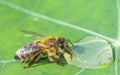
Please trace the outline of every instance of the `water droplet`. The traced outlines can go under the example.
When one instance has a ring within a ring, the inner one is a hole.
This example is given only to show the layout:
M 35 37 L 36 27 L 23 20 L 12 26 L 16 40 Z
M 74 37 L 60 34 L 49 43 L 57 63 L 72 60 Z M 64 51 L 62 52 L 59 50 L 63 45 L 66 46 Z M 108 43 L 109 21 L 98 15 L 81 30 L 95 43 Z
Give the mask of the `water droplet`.
M 82 62 L 86 64 L 88 62 L 85 60 Z
M 102 62 L 99 64 L 103 65 L 105 63 Z

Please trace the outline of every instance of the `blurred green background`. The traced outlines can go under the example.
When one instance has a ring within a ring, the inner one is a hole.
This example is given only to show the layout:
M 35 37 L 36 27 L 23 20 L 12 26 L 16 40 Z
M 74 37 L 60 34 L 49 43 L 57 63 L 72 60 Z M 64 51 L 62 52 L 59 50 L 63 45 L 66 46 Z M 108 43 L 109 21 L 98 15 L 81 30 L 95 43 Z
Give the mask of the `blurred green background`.
M 36 40 L 36 38 L 28 38 L 24 37 L 23 33 L 19 32 L 20 29 L 23 29 L 37 32 L 43 34 L 47 36 L 58 36 L 68 38 L 73 42 L 77 40 L 81 39 L 87 36 L 90 36 L 90 34 L 71 28 L 63 26 L 60 25 L 38 17 L 33 14 L 24 13 L 24 9 L 20 10 L 14 9 L 18 6 L 23 8 L 26 10 L 32 11 L 36 13 L 45 15 L 46 16 L 72 24 L 76 25 L 76 26 L 85 28 L 112 38 L 115 39 L 117 38 L 117 30 L 118 32 L 117 26 L 118 28 L 117 21 L 117 15 L 116 0 L 66 0 L 0 0 L 0 57 L 1 61 L 4 60 L 14 59 L 15 52 L 22 46 L 31 41 Z M 69 65 L 66 64 L 64 67 L 60 67 L 60 66 L 54 63 L 50 63 L 44 64 L 38 63 L 39 65 L 38 66 L 26 69 L 23 69 L 22 66 L 26 64 L 15 62 L 10 62 L 5 65 L 5 63 L 0 63 L 0 75 L 74 75 L 78 72 L 82 70 L 82 69 Z M 116 70 L 115 67 L 115 63 L 112 64 L 112 65 L 107 68 L 94 70 L 84 70 L 78 75 L 115 75 Z M 119 71 L 120 64 L 118 61 L 118 69 Z M 118 56 L 120 53 L 120 51 L 118 51 Z M 13 8 L 12 4 L 13 5 L 15 6 Z

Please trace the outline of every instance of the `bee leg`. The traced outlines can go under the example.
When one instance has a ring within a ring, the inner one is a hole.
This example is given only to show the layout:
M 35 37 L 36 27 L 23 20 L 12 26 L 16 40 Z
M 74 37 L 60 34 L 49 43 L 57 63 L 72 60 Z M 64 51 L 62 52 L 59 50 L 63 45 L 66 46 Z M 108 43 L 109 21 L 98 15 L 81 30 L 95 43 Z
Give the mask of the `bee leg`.
M 65 65 L 62 63 L 62 61 L 58 55 L 55 56 L 50 56 L 49 59 L 57 63 L 58 65 L 63 66 Z
M 58 65 L 63 66 L 65 65 L 63 64 L 61 59 L 59 58 L 53 58 Z
M 31 67 L 38 57 L 39 57 L 40 53 L 38 53 L 28 62 L 27 66 L 22 67 L 24 68 L 28 68 Z
M 57 52 L 55 48 L 53 46 L 50 50 L 49 48 L 47 55 L 48 53 L 48 58 L 51 62 L 55 62 L 59 65 L 63 66 L 63 64 L 59 55 L 57 55 Z

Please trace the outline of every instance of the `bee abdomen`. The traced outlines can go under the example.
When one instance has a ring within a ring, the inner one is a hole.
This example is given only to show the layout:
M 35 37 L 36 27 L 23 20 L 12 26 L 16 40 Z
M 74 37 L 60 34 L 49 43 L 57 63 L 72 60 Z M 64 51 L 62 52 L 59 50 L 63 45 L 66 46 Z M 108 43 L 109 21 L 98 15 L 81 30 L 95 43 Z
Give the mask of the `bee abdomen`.
M 24 62 L 24 59 L 21 57 L 17 55 L 14 56 L 14 57 L 17 61 Z
M 42 51 L 43 47 L 43 45 L 42 47 L 39 43 L 38 45 L 39 41 L 36 42 L 33 42 L 29 43 L 26 45 L 17 50 L 17 51 L 14 58 L 18 61 L 23 62 L 27 62 L 33 58 L 36 53 L 40 53 Z M 40 59 L 38 57 L 38 59 L 36 61 Z
M 15 55 L 15 57 L 14 58 L 18 61 L 22 62 L 26 62 L 30 60 L 30 57 L 24 55 L 18 56 L 20 55 Z
M 13 57 L 17 60 L 20 60 L 20 57 L 16 55 Z

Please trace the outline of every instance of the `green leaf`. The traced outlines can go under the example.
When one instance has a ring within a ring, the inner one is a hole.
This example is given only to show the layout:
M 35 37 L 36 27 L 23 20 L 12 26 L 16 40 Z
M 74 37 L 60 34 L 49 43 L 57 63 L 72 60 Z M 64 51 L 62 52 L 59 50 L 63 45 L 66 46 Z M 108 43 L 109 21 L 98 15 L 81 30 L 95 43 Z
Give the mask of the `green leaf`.
M 48 60 L 47 62 L 41 61 L 37 63 L 34 64 L 33 67 L 27 69 L 23 69 L 22 67 L 27 64 L 16 62 L 14 59 L 15 52 L 21 47 L 29 42 L 39 39 L 33 38 L 28 38 L 24 37 L 22 33 L 18 31 L 21 29 L 33 31 L 48 36 L 53 36 L 64 37 L 71 40 L 73 42 L 84 38 L 91 35 L 94 35 L 101 38 L 106 40 L 113 44 L 114 42 L 115 44 L 118 37 L 118 36 L 120 28 L 118 30 L 118 14 L 117 5 L 119 5 L 119 0 L 98 0 L 68 0 L 0 0 L 0 75 L 118 75 L 120 74 L 119 70 L 120 64 L 119 62 L 120 58 L 120 48 L 116 48 L 114 54 L 115 52 L 115 63 L 113 63 L 106 68 L 90 70 L 83 69 L 67 64 L 63 67 L 60 66 L 55 63 L 50 63 Z

